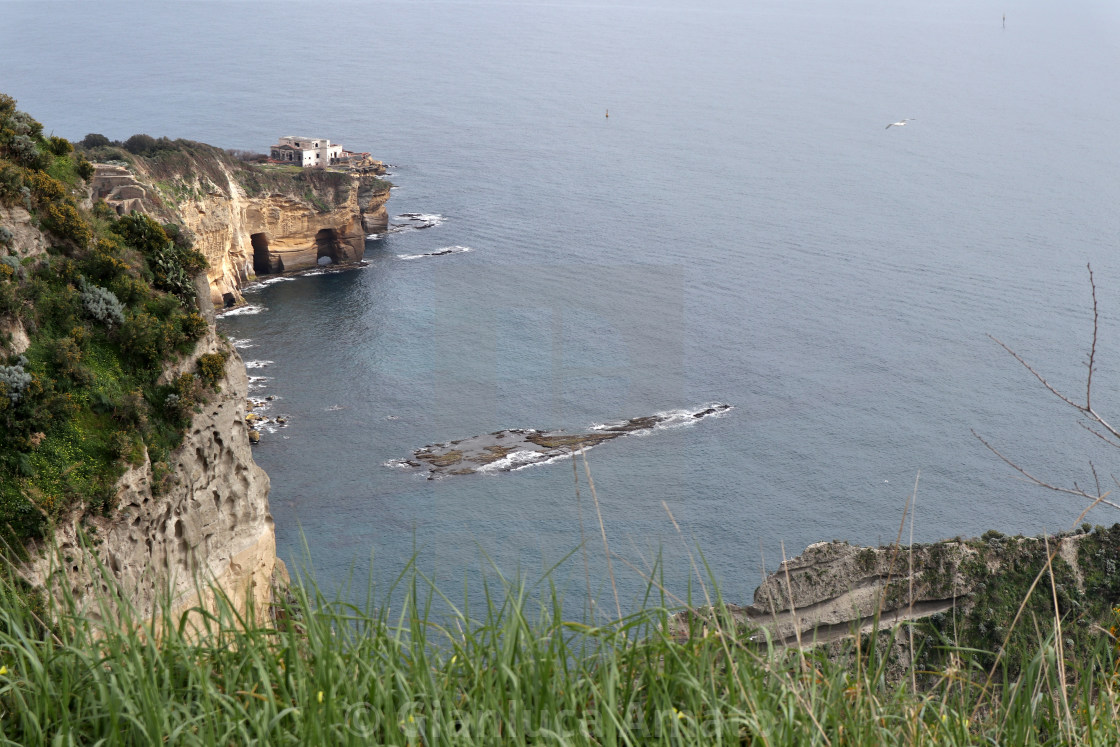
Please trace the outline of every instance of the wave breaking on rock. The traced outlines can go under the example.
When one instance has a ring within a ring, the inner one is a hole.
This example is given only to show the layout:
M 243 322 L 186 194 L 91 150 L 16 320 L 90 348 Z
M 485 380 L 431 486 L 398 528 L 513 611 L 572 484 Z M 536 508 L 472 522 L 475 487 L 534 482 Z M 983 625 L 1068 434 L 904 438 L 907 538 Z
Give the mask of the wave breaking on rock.
M 642 435 L 695 423 L 705 418 L 724 414 L 734 407 L 723 403 L 711 403 L 695 409 L 669 411 L 622 421 L 593 425 L 584 433 L 568 433 L 562 430 L 544 431 L 533 429 L 508 429 L 439 444 L 431 444 L 414 451 L 411 458 L 391 460 L 386 467 L 427 470 L 429 479 L 451 475 L 482 474 L 513 471 L 570 457 L 575 453 L 623 436 Z

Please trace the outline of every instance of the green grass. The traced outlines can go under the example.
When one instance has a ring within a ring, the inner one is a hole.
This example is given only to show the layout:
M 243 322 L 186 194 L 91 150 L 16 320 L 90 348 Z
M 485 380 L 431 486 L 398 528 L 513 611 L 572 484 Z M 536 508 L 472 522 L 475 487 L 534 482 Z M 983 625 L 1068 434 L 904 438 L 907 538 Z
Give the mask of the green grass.
M 984 688 L 986 671 L 946 667 L 923 692 L 888 682 L 885 657 L 859 650 L 844 665 L 811 651 L 783 649 L 755 641 L 720 614 L 694 618 L 688 630 L 671 635 L 667 600 L 651 586 L 643 609 L 621 620 L 605 622 L 570 615 L 548 577 L 532 586 L 495 577 L 469 605 L 457 607 L 411 565 L 385 599 L 360 606 L 325 598 L 309 579 L 297 583 L 270 614 L 238 616 L 225 604 L 214 613 L 161 617 L 156 632 L 126 615 L 102 613 L 115 624 L 99 631 L 67 600 L 48 630 L 11 594 L 0 602 L 0 736 L 17 744 L 269 744 L 486 744 L 719 744 L 812 745 L 1117 744 L 1120 740 L 1120 688 L 1114 644 L 1105 637 L 1071 674 L 1064 704 L 1052 637 L 1041 637 L 1015 677 Z

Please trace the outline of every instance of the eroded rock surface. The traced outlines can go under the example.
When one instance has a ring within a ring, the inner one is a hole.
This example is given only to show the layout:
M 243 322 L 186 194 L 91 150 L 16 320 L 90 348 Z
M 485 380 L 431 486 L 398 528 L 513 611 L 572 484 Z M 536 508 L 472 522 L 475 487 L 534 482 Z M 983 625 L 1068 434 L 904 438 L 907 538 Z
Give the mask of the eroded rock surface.
M 184 145 L 176 158 L 153 161 L 136 156 L 132 163 L 98 163 L 91 184 L 92 199 L 102 199 L 123 214 L 135 209 L 184 226 L 192 234 L 195 247 L 207 257 L 211 302 L 218 307 L 242 302 L 240 289 L 254 277 L 361 261 L 367 234 L 387 230 L 388 218 L 385 205 L 389 197 L 389 184 L 379 179 L 376 170 L 344 172 L 248 165 L 209 145 Z
M 877 624 L 882 631 L 909 620 L 929 620 L 936 626 L 950 625 L 961 644 L 994 651 L 1002 644 L 1003 636 L 1036 575 L 1047 567 L 1048 553 L 1061 610 L 1091 621 L 1094 607 L 1120 603 L 1120 524 L 1045 537 L 1006 537 L 994 531 L 979 539 L 956 539 L 907 547 L 863 547 L 837 541 L 812 544 L 800 555 L 783 563 L 756 589 L 752 605 L 728 607 L 735 620 L 759 640 L 768 637 L 780 644 L 826 645 L 857 632 L 868 633 Z M 710 616 L 710 611 L 701 610 L 676 616 L 673 623 L 678 636 L 687 633 L 690 615 Z M 1042 619 L 1053 612 L 1048 581 L 1036 601 Z
M 146 455 L 142 464 L 130 469 L 117 483 L 117 506 L 110 517 L 81 518 L 82 510 L 56 528 L 55 546 L 35 548 L 24 572 L 29 581 L 58 594 L 64 585 L 83 608 L 87 618 L 97 623 L 115 612 L 93 602 L 95 592 L 109 590 L 100 566 L 113 580 L 140 620 L 152 615 L 162 593 L 169 592 L 173 615 L 200 604 L 212 610 L 214 601 L 208 589 L 200 600 L 195 581 L 213 581 L 242 612 L 251 603 L 257 611 L 266 610 L 271 598 L 274 574 L 282 568 L 276 559 L 274 527 L 268 504 L 269 478 L 252 460 L 245 419 L 245 402 L 248 390 L 245 369 L 235 350 L 211 330 L 193 353 L 168 369 L 170 375 L 181 370 L 192 370 L 199 355 L 221 350 L 230 355 L 220 389 L 195 416 L 182 444 L 171 457 L 172 472 L 166 480 L 158 480 Z M 93 546 L 84 544 L 80 537 L 84 531 Z
M 594 426 L 584 433 L 570 434 L 561 430 L 509 429 L 443 443 L 429 445 L 415 451 L 411 459 L 393 461 L 388 466 L 427 469 L 429 479 L 446 475 L 465 475 L 480 472 L 497 472 L 508 471 L 561 458 L 623 436 L 688 425 L 706 417 L 720 415 L 732 409 L 731 405 L 717 403 L 692 410 L 679 410 Z

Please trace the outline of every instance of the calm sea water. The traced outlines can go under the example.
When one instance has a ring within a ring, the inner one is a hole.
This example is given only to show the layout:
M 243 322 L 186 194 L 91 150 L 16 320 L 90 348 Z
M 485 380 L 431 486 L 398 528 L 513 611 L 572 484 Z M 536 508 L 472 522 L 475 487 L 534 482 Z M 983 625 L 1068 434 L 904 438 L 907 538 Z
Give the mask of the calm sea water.
M 686 593 L 697 547 L 731 600 L 747 600 L 761 569 L 821 538 L 876 544 L 894 539 L 906 498 L 918 481 L 915 537 L 926 540 L 987 530 L 1034 533 L 1068 526 L 1083 506 L 1024 483 L 970 434 L 975 430 L 1032 471 L 1056 482 L 1086 481 L 1091 460 L 1105 476 L 1118 460 L 986 335 L 1006 340 L 1064 390 L 1081 391 L 1092 320 L 1086 262 L 1093 264 L 1102 312 L 1096 395 L 1102 409 L 1120 410 L 1120 151 L 1120 100 L 1113 93 L 1120 55 L 1120 16 L 1113 3 L 773 1 L 462 2 L 240 3 L 0 2 L 0 88 L 59 135 L 165 135 L 260 151 L 289 132 L 325 136 L 393 163 L 391 212 L 438 215 L 437 225 L 368 241 L 366 269 L 268 284 L 247 296 L 260 313 L 226 317 L 220 325 L 260 367 L 258 390 L 291 425 L 267 436 L 254 454 L 272 478 L 272 506 L 282 555 L 300 564 L 305 541 L 321 582 L 331 586 L 368 572 L 383 586 L 413 557 L 452 589 L 494 570 L 534 578 L 587 540 L 594 590 L 604 590 L 602 535 L 584 478 L 578 503 L 570 461 L 496 476 L 430 481 L 383 465 L 423 445 L 511 427 L 569 428 L 721 401 L 736 407 L 724 417 L 603 445 L 588 457 L 625 605 L 633 600 L 658 552 L 670 590 Z M 587 584 L 578 551 L 556 574 L 576 594 Z M 435 257 L 415 256 L 453 246 L 471 250 Z

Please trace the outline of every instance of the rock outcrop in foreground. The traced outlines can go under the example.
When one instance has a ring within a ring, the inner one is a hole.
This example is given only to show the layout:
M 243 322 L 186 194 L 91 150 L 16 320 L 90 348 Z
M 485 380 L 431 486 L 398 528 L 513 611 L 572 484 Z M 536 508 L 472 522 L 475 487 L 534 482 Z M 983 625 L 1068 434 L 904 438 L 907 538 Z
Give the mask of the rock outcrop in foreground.
M 220 149 L 198 143 L 175 141 L 174 147 L 147 157 L 131 156 L 129 161 L 98 162 L 91 186 L 93 200 L 104 200 L 122 214 L 136 209 L 165 221 L 179 223 L 191 232 L 195 248 L 205 255 L 209 264 L 210 298 L 216 307 L 241 303 L 240 288 L 254 277 L 303 270 L 326 264 L 346 264 L 362 260 L 366 234 L 384 231 L 388 227 L 387 203 L 390 184 L 378 178 L 379 169 L 358 171 L 330 171 L 244 162 Z
M 858 633 L 889 629 L 909 620 L 921 622 L 923 634 L 938 641 L 992 653 L 1009 643 L 1037 641 L 1036 624 L 1043 628 L 1054 619 L 1056 601 L 1066 637 L 1093 633 L 1114 614 L 1113 608 L 1120 604 L 1120 524 L 1045 537 L 1007 537 L 993 531 L 973 540 L 956 539 L 908 547 L 861 547 L 837 541 L 812 544 L 799 556 L 785 562 L 758 587 L 750 606 L 728 606 L 733 618 L 758 641 L 766 637 L 780 644 L 828 644 Z M 1012 631 L 1011 624 L 1040 571 L 1044 573 L 1024 609 L 1026 624 Z M 676 618 L 677 633 L 685 633 L 688 614 Z

